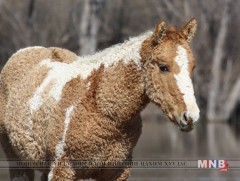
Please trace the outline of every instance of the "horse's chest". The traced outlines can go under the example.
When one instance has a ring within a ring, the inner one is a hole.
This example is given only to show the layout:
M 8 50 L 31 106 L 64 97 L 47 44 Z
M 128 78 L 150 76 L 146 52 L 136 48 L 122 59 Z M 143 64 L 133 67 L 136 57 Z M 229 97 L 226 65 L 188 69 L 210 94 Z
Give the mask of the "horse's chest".
M 70 125 L 70 129 L 68 135 L 67 144 L 67 148 L 70 154 L 76 159 L 90 160 L 109 161 L 118 161 L 127 159 L 138 139 L 140 135 L 141 129 L 141 122 L 136 122 L 135 127 L 139 127 L 139 131 L 129 129 L 117 128 L 115 123 L 107 122 L 111 120 L 103 120 L 98 117 L 92 117 L 87 120 L 73 124 Z

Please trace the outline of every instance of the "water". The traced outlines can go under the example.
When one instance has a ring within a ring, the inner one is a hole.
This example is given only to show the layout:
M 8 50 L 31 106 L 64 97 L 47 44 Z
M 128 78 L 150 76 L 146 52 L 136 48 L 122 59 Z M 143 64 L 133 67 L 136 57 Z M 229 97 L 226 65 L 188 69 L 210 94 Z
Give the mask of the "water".
M 236 127 L 232 128 L 228 124 L 218 123 L 207 123 L 200 119 L 200 121 L 195 129 L 189 133 L 185 133 L 178 130 L 175 125 L 164 119 L 156 107 L 152 105 L 148 109 L 143 112 L 143 132 L 134 152 L 134 158 L 138 159 L 167 160 L 187 160 L 210 159 L 240 160 L 240 140 Z M 215 181 L 240 181 L 240 170 L 230 170 L 227 172 L 221 172 L 217 170 L 184 169 L 177 170 L 169 169 L 132 169 L 130 180 L 146 180 L 173 181 L 177 180 L 202 181 L 208 180 Z
M 240 139 L 238 129 L 230 127 L 228 124 L 218 123 L 205 123 L 202 119 L 195 129 L 189 133 L 185 133 L 178 130 L 178 128 L 165 118 L 157 107 L 153 105 L 149 105 L 147 109 L 145 109 L 142 115 L 143 117 L 143 132 L 135 149 L 133 157 L 137 160 L 144 160 L 148 159 L 155 160 L 187 160 L 210 159 L 240 160 Z M 240 170 L 230 170 L 227 172 L 220 172 L 217 170 L 182 169 L 181 169 L 131 169 L 131 175 L 129 179 L 131 181 L 135 180 L 162 181 L 218 181 L 240 181 Z M 0 181 L 8 181 L 9 178 L 7 170 L 0 170 Z M 0 150 L 0 158 L 4 158 L 4 153 Z M 36 181 L 39 180 L 39 172 L 36 172 Z

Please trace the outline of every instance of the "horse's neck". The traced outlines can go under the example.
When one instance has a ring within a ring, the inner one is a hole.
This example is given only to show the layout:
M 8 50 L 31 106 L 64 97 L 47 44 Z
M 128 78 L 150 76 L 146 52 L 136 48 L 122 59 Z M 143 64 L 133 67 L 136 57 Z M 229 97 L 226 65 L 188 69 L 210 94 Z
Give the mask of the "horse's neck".
M 107 70 L 103 71 L 99 74 L 102 74 L 100 79 L 98 83 L 98 86 L 96 90 L 96 103 L 99 110 L 105 115 L 114 119 L 118 121 L 124 121 L 132 119 L 135 115 L 139 113 L 147 103 L 144 91 L 144 87 L 142 75 L 142 70 L 138 69 L 137 65 L 135 65 L 133 61 L 128 64 L 123 63 L 123 61 L 112 67 Z
M 87 79 L 92 86 L 94 90 L 89 89 L 91 90 L 88 92 L 92 92 L 96 98 L 96 104 L 98 108 L 103 114 L 116 120 L 125 120 L 130 119 L 136 115 L 141 109 L 144 105 L 144 89 L 142 75 L 142 68 L 140 52 L 143 41 L 151 35 L 151 32 L 147 32 L 147 33 L 131 39 L 121 44 L 116 45 L 90 56 L 80 57 L 77 61 L 73 63 L 73 67 L 77 68 L 80 75 L 82 79 Z
M 148 37 L 150 33 L 148 33 L 132 39 L 127 42 L 105 50 L 93 56 L 88 57 L 90 62 L 97 61 L 98 63 L 94 65 L 102 65 L 102 71 L 99 69 L 98 73 L 101 77 L 98 83 L 98 87 L 96 93 L 97 108 L 104 114 L 118 121 L 123 121 L 131 119 L 142 110 L 142 109 L 147 103 L 146 98 L 144 94 L 144 89 L 142 69 L 140 53 L 141 47 L 142 42 Z

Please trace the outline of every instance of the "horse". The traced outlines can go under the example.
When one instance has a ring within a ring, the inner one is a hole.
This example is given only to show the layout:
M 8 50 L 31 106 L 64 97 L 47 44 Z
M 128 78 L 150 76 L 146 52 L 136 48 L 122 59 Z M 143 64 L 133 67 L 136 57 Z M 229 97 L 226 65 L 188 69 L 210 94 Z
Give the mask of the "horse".
M 47 48 L 43 47 L 30 47 L 22 49 L 13 54 L 2 70 L 0 80 L 0 133 L 1 143 L 8 159 L 19 160 L 42 161 L 52 160 L 58 162 L 71 163 L 72 160 L 86 160 L 96 162 L 100 161 L 109 162 L 123 162 L 132 159 L 132 152 L 141 134 L 142 124 L 140 113 L 150 101 L 160 107 L 172 123 L 178 126 L 181 131 L 187 132 L 192 130 L 199 117 L 199 110 L 194 93 L 192 81 L 193 70 L 196 64 L 192 51 L 189 44 L 197 30 L 197 23 L 195 19 L 191 19 L 183 28 L 167 27 L 164 21 L 160 21 L 153 31 L 149 31 L 122 43 L 118 44 L 92 55 L 80 57 L 68 50 L 54 47 Z M 94 169 L 90 166 L 85 169 L 76 169 L 70 163 L 63 167 L 52 163 L 49 168 L 42 169 L 42 180 L 65 180 L 71 181 L 79 179 L 91 179 L 99 181 L 106 180 L 114 180 L 121 181 L 128 179 L 130 172 L 128 166 L 116 169 Z M 34 169 L 28 169 L 10 169 L 10 179 L 34 180 Z

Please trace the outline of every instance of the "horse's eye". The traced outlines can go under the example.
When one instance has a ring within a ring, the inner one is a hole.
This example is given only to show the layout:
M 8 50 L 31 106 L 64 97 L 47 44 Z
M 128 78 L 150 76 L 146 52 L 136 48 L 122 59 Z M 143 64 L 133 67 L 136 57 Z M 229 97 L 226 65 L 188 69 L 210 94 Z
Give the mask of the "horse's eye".
M 160 70 L 163 72 L 169 72 L 169 68 L 165 65 L 159 65 Z

